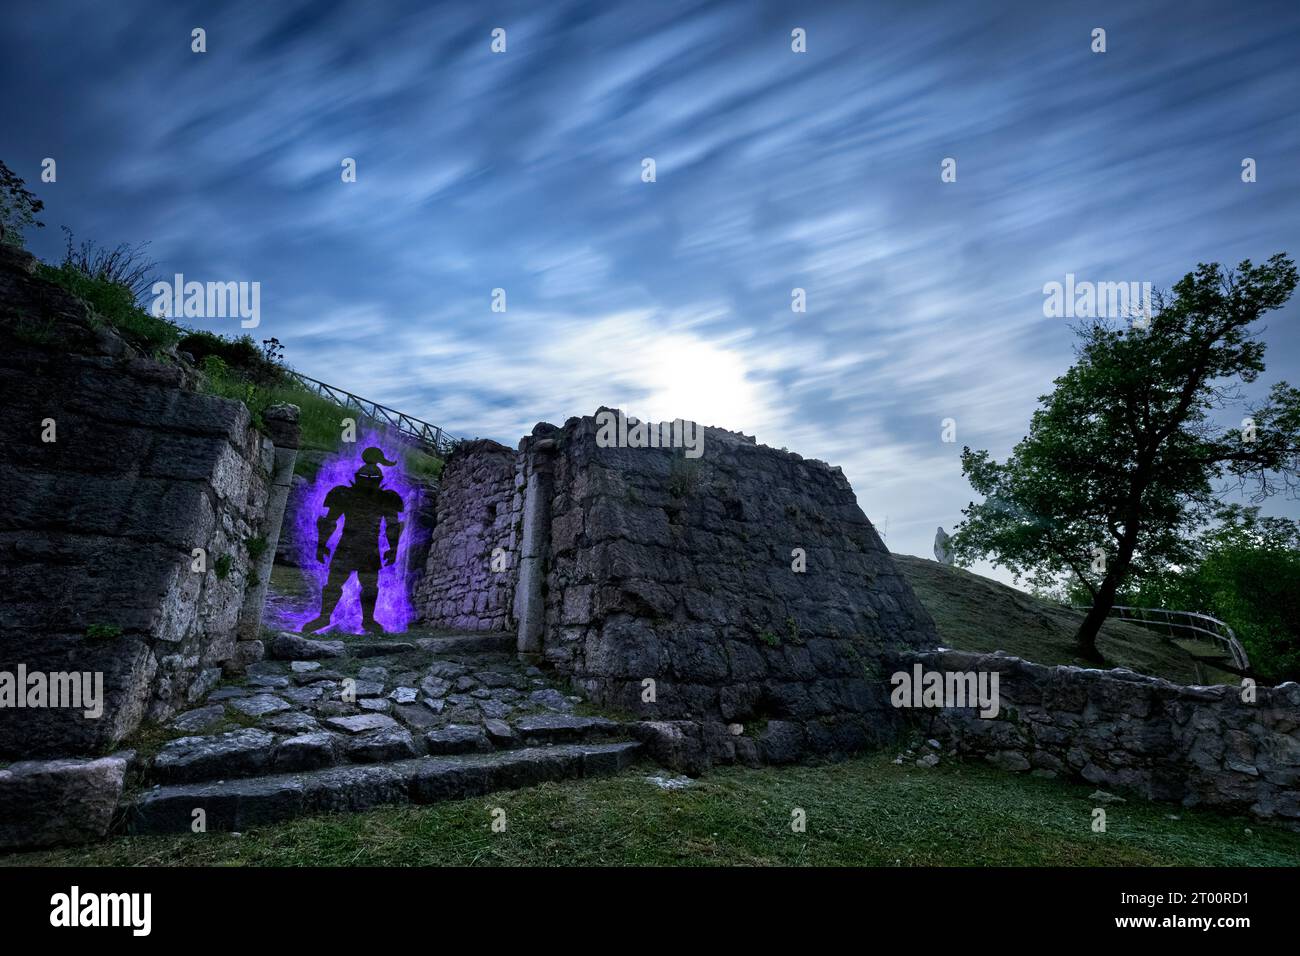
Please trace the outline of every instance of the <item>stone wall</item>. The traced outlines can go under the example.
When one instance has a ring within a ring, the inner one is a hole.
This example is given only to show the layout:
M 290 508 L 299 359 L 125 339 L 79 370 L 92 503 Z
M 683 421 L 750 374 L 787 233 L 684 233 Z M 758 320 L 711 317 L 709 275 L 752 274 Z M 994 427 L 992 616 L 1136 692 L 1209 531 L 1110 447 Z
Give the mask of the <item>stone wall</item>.
M 460 630 L 502 631 L 514 628 L 512 609 L 516 576 L 516 527 L 521 501 L 516 489 L 518 465 L 515 451 L 489 440 L 462 442 L 446 461 L 437 493 L 436 518 L 430 537 L 424 574 L 415 586 L 414 602 L 424 626 Z M 503 548 L 504 571 L 493 571 L 491 562 L 494 549 Z
M 203 695 L 218 679 L 222 664 L 235 656 L 237 627 L 253 575 L 250 545 L 263 535 L 275 448 L 252 424 L 244 404 L 195 392 L 192 372 L 182 364 L 143 358 L 107 329 L 91 322 L 82 303 L 34 275 L 34 259 L 6 248 L 0 251 L 0 480 L 0 576 L 6 581 L 0 599 L 0 673 L 102 673 L 105 711 L 97 720 L 74 708 L 0 708 L 0 758 L 96 754 L 110 748 L 148 717 L 160 719 Z M 192 570 L 195 548 L 206 551 L 205 570 Z
M 595 418 L 572 418 L 560 429 L 539 428 L 522 445 L 530 474 L 547 457 L 552 475 L 541 650 L 546 660 L 596 702 L 642 716 L 650 749 L 673 765 L 696 770 L 718 761 L 781 762 L 810 754 L 851 752 L 892 737 L 900 725 L 880 672 L 880 660 L 903 649 L 937 646 L 935 626 L 897 570 L 840 470 L 720 429 L 706 429 L 702 457 L 686 458 L 681 449 L 597 447 Z M 806 554 L 806 572 L 792 570 L 796 547 Z M 646 679 L 654 680 L 654 702 L 645 701 Z
M 934 651 L 903 656 L 897 668 L 909 671 L 918 661 L 926 671 L 998 673 L 1000 710 L 995 718 L 983 719 L 970 709 L 909 710 L 926 734 L 964 754 L 982 757 L 1007 770 L 1048 772 L 1106 787 L 1131 791 L 1149 799 L 1176 801 L 1188 806 L 1209 806 L 1300 824 L 1300 684 L 1257 689 L 1255 703 L 1244 703 L 1240 686 L 1182 686 L 1122 669 L 1104 671 L 1064 666 L 1044 666 L 999 654 L 984 655 L 957 651 Z

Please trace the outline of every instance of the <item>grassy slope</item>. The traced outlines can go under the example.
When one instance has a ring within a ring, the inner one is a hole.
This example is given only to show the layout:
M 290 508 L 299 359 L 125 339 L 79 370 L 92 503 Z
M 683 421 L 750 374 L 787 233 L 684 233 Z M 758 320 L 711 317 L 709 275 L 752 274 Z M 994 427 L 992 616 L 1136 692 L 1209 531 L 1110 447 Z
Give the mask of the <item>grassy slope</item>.
M 894 554 L 893 558 L 936 623 L 944 646 L 971 651 L 1001 651 L 1039 663 L 1088 665 L 1074 654 L 1073 633 L 1084 615 L 968 571 L 909 555 Z M 1197 683 L 1192 660 L 1183 648 L 1163 640 L 1155 632 L 1113 620 L 1105 625 L 1099 638 L 1099 648 L 1112 666 L 1121 666 L 1184 684 Z M 1237 679 L 1222 672 L 1211 672 L 1211 678 L 1236 683 Z
M 893 764 L 890 752 L 824 766 L 717 770 L 684 791 L 663 791 L 643 780 L 650 768 L 634 768 L 615 778 L 561 783 L 444 804 L 302 820 L 237 836 L 219 834 L 117 839 L 96 846 L 2 857 L 0 863 L 43 865 L 681 865 L 1300 865 L 1300 834 L 1206 812 L 1138 801 L 1108 807 L 1108 832 L 1091 832 L 1092 787 L 1008 774 L 982 765 L 948 760 L 932 770 Z M 506 810 L 507 831 L 495 835 L 488 826 L 494 806 Z M 794 834 L 789 823 L 795 806 L 807 812 L 807 833 Z

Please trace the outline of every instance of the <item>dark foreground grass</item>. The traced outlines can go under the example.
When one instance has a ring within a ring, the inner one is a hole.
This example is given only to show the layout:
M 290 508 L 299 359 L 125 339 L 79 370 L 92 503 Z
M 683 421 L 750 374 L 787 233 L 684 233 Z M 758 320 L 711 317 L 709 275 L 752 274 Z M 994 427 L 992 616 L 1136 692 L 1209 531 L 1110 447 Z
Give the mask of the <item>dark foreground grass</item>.
M 893 764 L 888 753 L 835 764 L 811 767 L 718 770 L 681 791 L 665 791 L 645 781 L 645 775 L 662 772 L 644 764 L 613 778 L 562 783 L 442 804 L 300 820 L 235 836 L 222 834 L 118 839 L 96 846 L 0 857 L 0 863 L 23 865 L 149 865 L 431 866 L 444 865 L 1079 865 L 1112 866 L 1179 865 L 1300 865 L 1300 834 L 1234 817 L 1135 800 L 1107 807 L 1108 832 L 1092 833 L 1090 787 L 1009 774 L 980 764 L 948 760 L 931 770 Z M 492 833 L 491 812 L 497 806 L 505 810 L 506 832 Z M 793 809 L 807 811 L 806 833 L 791 831 Z

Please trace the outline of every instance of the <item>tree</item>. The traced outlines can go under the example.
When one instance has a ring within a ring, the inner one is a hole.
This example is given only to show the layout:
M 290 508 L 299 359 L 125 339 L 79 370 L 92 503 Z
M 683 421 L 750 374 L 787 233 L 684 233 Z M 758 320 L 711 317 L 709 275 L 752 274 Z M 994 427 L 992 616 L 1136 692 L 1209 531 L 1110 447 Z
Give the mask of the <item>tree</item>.
M 1153 315 L 1136 322 L 1099 319 L 1078 326 L 1077 362 L 1056 380 L 1053 394 L 1041 397 L 1029 430 L 1004 464 L 994 461 L 987 451 L 962 450 L 963 473 L 985 501 L 969 505 L 951 543 L 960 563 L 986 556 L 1039 587 L 1050 587 L 1066 576 L 1089 593 L 1093 603 L 1075 635 L 1082 658 L 1102 662 L 1095 639 L 1125 581 L 1194 560 L 1192 532 L 1218 511 L 1218 496 L 1232 485 L 1251 489 L 1256 500 L 1282 490 L 1294 494 L 1300 486 L 1300 390 L 1281 382 L 1233 428 L 1216 427 L 1210 416 L 1242 402 L 1240 383 L 1253 383 L 1263 371 L 1265 347 L 1251 328 L 1258 318 L 1284 305 L 1298 282 L 1294 261 L 1279 253 L 1258 267 L 1245 260 L 1234 270 L 1203 264 L 1154 301 Z
M 12 171 L 4 162 L 0 160 L 0 242 L 22 248 L 23 242 L 23 230 L 29 226 L 43 227 L 43 223 L 36 219 L 36 214 L 44 210 L 43 202 L 27 189 L 24 180 Z

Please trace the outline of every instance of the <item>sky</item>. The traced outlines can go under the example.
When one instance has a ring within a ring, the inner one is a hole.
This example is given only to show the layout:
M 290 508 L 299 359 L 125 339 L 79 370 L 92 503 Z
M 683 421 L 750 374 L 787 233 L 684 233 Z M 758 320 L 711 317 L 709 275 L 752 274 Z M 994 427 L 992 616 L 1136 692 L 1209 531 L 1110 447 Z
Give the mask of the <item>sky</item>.
M 1171 284 L 1202 261 L 1234 263 L 1300 247 L 1300 4 L 1255 2 L 923 3 L 619 2 L 297 3 L 77 2 L 8 0 L 0 51 L 0 155 L 47 204 L 28 246 L 46 259 L 62 254 L 61 225 L 103 244 L 146 242 L 162 276 L 261 283 L 261 323 L 251 334 L 278 338 L 298 370 L 467 436 L 514 444 L 539 421 L 558 423 L 608 404 L 648 420 L 684 418 L 755 435 L 759 442 L 843 466 L 863 508 L 895 551 L 930 556 L 936 526 L 952 530 L 973 495 L 959 468 L 963 444 L 1004 456 L 1025 433 L 1037 400 L 1073 361 L 1070 320 L 1044 316 L 1044 284 L 1066 280 Z M 1268 382 L 1300 379 L 1300 308 L 1294 302 L 1267 319 Z M 237 319 L 208 318 L 190 325 L 239 335 Z M 1296 502 L 1271 501 L 1267 513 L 1299 515 Z M 40 182 L 43 159 L 56 159 L 57 181 Z M 1255 159 L 1256 182 L 1242 182 L 1242 159 Z M 206 31 L 206 53 L 192 51 L 193 29 Z M 956 160 L 956 181 L 941 181 L 943 160 Z M 1105 29 L 1106 52 L 1093 52 L 1093 29 Z M 806 312 L 792 311 L 793 289 L 805 290 Z M 804 30 L 806 53 L 792 50 L 793 30 Z M 493 311 L 493 289 L 505 290 L 505 312 Z M 346 158 L 356 160 L 356 182 L 341 175 Z M 505 52 L 492 51 L 495 29 L 505 30 Z M 654 159 L 655 182 L 643 181 L 644 159 Z

